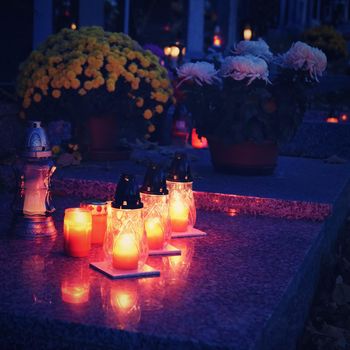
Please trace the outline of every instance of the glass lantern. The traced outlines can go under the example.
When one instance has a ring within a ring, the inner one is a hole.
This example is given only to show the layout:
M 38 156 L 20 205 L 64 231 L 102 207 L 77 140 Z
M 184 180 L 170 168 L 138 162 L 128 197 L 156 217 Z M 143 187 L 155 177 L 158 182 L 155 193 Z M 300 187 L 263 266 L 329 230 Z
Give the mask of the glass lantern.
M 185 153 L 176 153 L 171 165 L 169 173 L 166 182 L 169 193 L 169 213 L 172 232 L 186 232 L 194 227 L 196 220 L 196 210 L 192 187 L 193 182 L 190 167 Z
M 51 158 L 52 154 L 47 139 L 45 132 L 41 125 L 41 121 L 33 121 L 29 123 L 27 131 L 25 148 L 21 159 L 17 164 L 16 169 L 18 175 L 18 197 L 16 203 L 15 209 L 17 213 L 29 217 L 50 215 L 55 210 L 51 203 L 50 184 L 52 175 L 56 169 Z
M 145 176 L 143 185 L 141 188 L 141 198 L 144 205 L 143 214 L 145 228 L 148 244 L 150 250 L 156 250 L 163 249 L 170 239 L 171 237 L 171 231 L 169 217 L 169 200 L 168 191 L 166 187 L 166 180 L 163 172 L 157 165 L 153 164 L 148 168 Z
M 108 221 L 108 227 L 103 246 L 106 259 L 111 263 L 114 269 L 119 270 L 133 270 L 142 269 L 148 256 L 148 249 L 147 240 L 144 229 L 142 213 L 143 205 L 140 198 L 140 193 L 133 175 L 123 174 L 118 183 L 114 200 L 110 209 L 110 217 Z
M 13 229 L 15 234 L 24 238 L 34 239 L 44 237 L 54 237 L 57 233 L 51 214 L 56 210 L 52 205 L 50 189 L 51 178 L 56 168 L 51 158 L 52 154 L 45 131 L 41 126 L 41 121 L 30 121 L 26 133 L 26 139 L 23 153 L 17 162 L 15 168 L 17 184 L 17 195 L 14 204 L 13 209 L 17 215 Z

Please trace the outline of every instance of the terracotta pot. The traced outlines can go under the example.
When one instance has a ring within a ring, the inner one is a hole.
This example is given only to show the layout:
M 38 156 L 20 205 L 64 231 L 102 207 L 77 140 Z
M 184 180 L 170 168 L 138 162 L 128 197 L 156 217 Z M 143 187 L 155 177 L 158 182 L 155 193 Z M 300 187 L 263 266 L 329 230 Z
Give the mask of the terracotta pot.
M 118 145 L 119 140 L 117 118 L 113 115 L 102 116 L 90 117 L 88 121 L 89 137 L 90 141 L 89 150 L 89 158 L 93 160 L 99 160 L 103 161 L 110 160 L 122 160 L 129 159 L 132 150 L 125 148 L 121 148 Z
M 209 145 L 213 167 L 218 171 L 246 175 L 267 175 L 272 174 L 277 164 L 278 148 L 276 143 L 268 141 L 258 144 L 251 142 L 245 142 L 238 144 L 226 144 L 219 140 L 215 139 L 209 138 Z

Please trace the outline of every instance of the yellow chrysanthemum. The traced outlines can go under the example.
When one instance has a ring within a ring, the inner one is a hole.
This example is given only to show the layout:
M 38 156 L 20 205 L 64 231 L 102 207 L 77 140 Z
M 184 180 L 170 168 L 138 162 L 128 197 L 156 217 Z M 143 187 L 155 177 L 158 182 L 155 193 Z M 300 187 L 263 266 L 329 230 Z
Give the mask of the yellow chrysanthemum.
M 156 79 L 153 79 L 151 83 L 151 86 L 155 89 L 159 88 L 160 86 L 160 81 Z
M 131 51 L 127 53 L 127 58 L 130 60 L 134 60 L 136 57 L 136 55 L 134 51 Z
M 61 95 L 61 91 L 57 89 L 54 89 L 52 92 L 52 96 L 55 98 L 59 98 Z
M 142 61 L 141 59 L 141 64 L 144 68 L 148 68 L 150 65 L 150 61 L 147 59 L 143 59 Z
M 133 63 L 128 66 L 128 70 L 132 73 L 136 73 L 138 69 L 137 65 L 134 63 Z
M 87 91 L 83 88 L 80 88 L 78 92 L 79 95 L 82 96 L 86 95 Z
M 152 124 L 151 123 L 148 127 L 148 131 L 149 133 L 153 133 L 155 130 L 156 129 L 154 125 Z
M 159 82 L 161 83 L 161 87 L 165 89 L 169 86 L 169 81 L 167 79 L 163 79 Z
M 67 78 L 73 80 L 76 76 L 75 72 L 73 70 L 69 70 L 67 73 Z
M 164 109 L 162 105 L 157 105 L 155 109 L 157 113 L 161 114 L 162 112 L 163 114 Z
M 25 108 L 26 109 L 27 107 L 28 109 L 31 104 L 31 102 L 30 98 L 25 98 L 23 101 L 22 105 L 24 109 Z
M 153 115 L 152 111 L 150 109 L 146 109 L 143 114 L 144 118 L 147 120 L 151 119 Z
M 93 87 L 92 82 L 90 81 L 85 81 L 84 84 L 84 88 L 88 91 L 92 89 Z
M 124 72 L 124 77 L 126 81 L 130 82 L 134 79 L 134 75 L 132 73 L 128 72 L 126 72 L 125 74 Z
M 136 100 L 136 106 L 140 108 L 143 107 L 144 103 L 144 99 L 140 97 L 139 96 Z
M 33 97 L 33 100 L 38 103 L 41 101 L 41 95 L 39 93 L 35 93 Z
M 80 86 L 80 81 L 78 79 L 74 79 L 73 81 L 72 79 L 71 86 L 73 89 L 78 89 Z

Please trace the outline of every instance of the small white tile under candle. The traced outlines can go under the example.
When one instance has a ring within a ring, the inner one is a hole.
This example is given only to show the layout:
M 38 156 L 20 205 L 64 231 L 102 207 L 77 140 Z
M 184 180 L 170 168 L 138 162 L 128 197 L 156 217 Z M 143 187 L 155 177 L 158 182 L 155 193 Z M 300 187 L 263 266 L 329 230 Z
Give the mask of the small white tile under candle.
M 160 276 L 160 271 L 155 269 L 148 265 L 144 265 L 142 269 L 134 270 L 117 270 L 113 268 L 110 262 L 106 261 L 102 261 L 100 262 L 91 262 L 90 267 L 97 270 L 102 273 L 113 279 L 139 278 L 156 277 Z
M 194 228 L 191 228 L 184 232 L 172 232 L 171 238 L 185 238 L 198 237 L 202 237 L 207 235 L 207 233 L 198 229 Z

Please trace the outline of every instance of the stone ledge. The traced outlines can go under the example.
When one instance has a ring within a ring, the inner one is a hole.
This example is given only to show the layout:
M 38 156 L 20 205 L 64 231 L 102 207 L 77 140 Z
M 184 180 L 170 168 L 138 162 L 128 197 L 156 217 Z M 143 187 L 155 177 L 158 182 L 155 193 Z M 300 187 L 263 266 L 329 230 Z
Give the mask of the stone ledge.
M 304 219 L 320 221 L 324 220 L 332 211 L 332 205 L 327 203 L 321 203 L 285 200 L 270 198 L 263 198 L 248 196 L 195 191 L 194 194 L 196 202 L 197 208 L 209 211 L 216 211 L 225 212 L 233 214 L 238 212 L 250 215 L 260 215 L 274 217 L 281 217 L 289 219 Z M 67 178 L 61 179 L 55 178 L 53 181 L 53 192 L 58 195 L 75 196 L 82 198 L 92 198 L 104 200 L 112 200 L 116 187 L 116 183 L 93 180 Z

